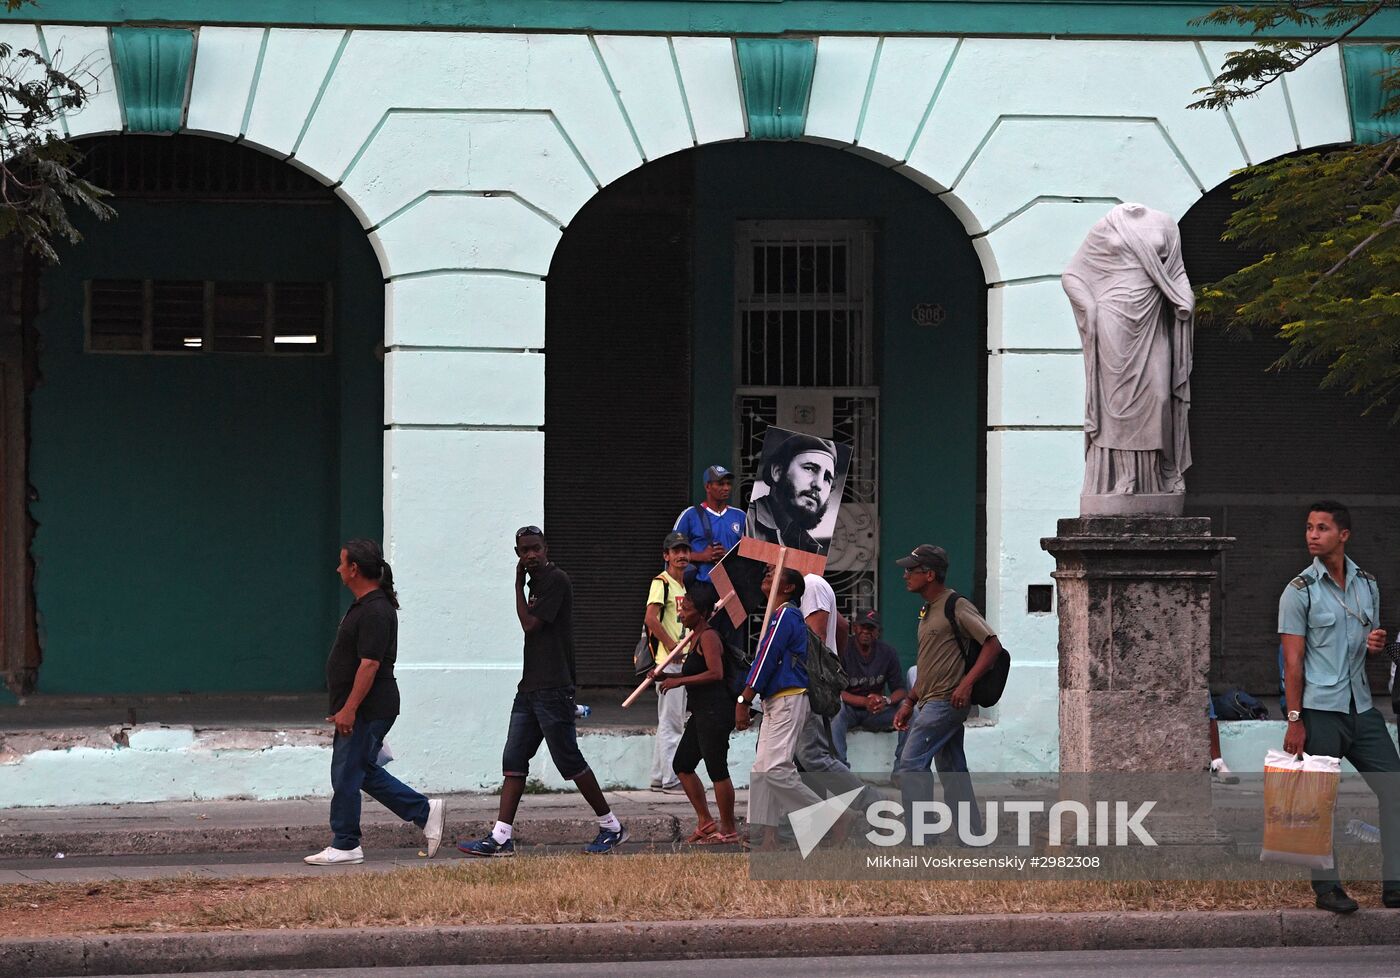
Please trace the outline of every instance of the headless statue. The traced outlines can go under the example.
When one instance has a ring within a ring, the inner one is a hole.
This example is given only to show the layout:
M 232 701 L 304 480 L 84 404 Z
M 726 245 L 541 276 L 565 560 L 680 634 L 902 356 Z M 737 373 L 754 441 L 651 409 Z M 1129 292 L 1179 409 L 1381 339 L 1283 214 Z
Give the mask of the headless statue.
M 1190 402 L 1189 376 L 1192 365 L 1194 296 L 1183 265 L 1179 230 L 1170 216 L 1133 202 L 1117 205 L 1093 227 L 1062 275 L 1062 285 L 1071 302 L 1082 342 L 1086 374 L 1085 446 L 1086 466 L 1080 515 L 1182 514 L 1184 505 L 1184 473 L 1191 463 L 1187 418 Z

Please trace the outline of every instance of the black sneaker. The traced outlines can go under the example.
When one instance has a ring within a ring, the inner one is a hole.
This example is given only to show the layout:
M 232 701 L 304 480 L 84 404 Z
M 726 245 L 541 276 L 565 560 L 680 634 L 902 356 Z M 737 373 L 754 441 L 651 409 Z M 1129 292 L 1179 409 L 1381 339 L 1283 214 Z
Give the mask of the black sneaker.
M 1318 893 L 1316 897 L 1316 904 L 1317 908 L 1340 914 L 1347 914 L 1356 911 L 1359 906 L 1357 902 L 1348 896 L 1341 887 L 1337 886 L 1327 891 Z

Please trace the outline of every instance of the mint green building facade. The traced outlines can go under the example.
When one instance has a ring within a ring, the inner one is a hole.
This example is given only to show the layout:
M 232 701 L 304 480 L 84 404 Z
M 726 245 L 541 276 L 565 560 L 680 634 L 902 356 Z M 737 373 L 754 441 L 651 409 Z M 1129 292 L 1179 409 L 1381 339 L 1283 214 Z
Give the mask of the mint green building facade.
M 978 597 L 1016 662 L 1004 702 L 968 734 L 975 770 L 1047 770 L 1057 765 L 1057 619 L 1027 599 L 1054 568 L 1038 541 L 1076 509 L 1082 470 L 1083 372 L 1075 323 L 1057 279 L 1089 227 L 1116 202 L 1139 201 L 1179 217 L 1240 168 L 1304 149 L 1370 139 L 1379 126 L 1365 80 L 1375 47 L 1328 51 L 1260 96 L 1220 113 L 1185 108 L 1239 41 L 1187 23 L 1210 4 L 654 0 L 283 4 L 269 0 L 53 0 L 0 17 L 0 40 L 92 66 L 100 94 L 61 126 L 76 141 L 160 133 L 238 143 L 315 179 L 334 204 L 294 214 L 274 203 L 222 211 L 132 203 L 44 277 L 42 384 L 28 400 L 40 693 L 314 691 L 342 599 L 331 571 L 339 539 L 381 535 L 404 595 L 398 667 L 405 716 L 393 734 L 402 776 L 437 791 L 494 786 L 521 650 L 510 594 L 512 530 L 547 518 L 547 369 L 555 252 L 587 207 L 674 154 L 693 154 L 693 168 L 670 186 L 687 199 L 689 344 L 681 506 L 700 467 L 718 461 L 745 470 L 745 398 L 772 400 L 772 422 L 815 405 L 818 428 L 854 398 L 879 404 L 862 431 L 871 458 L 868 497 L 850 502 L 868 532 L 841 567 L 908 656 L 916 604 L 889 563 L 914 543 L 941 542 L 954 554 L 953 584 Z M 326 281 L 334 284 L 333 350 L 321 358 L 99 357 L 81 343 L 85 282 L 125 279 Z M 202 749 L 195 735 L 148 749 L 50 751 L 0 764 L 0 806 L 243 794 L 282 797 L 325 792 L 326 748 Z M 813 384 L 755 376 L 747 356 L 756 249 L 778 239 L 822 255 L 836 233 L 867 242 L 863 303 L 845 288 L 840 323 L 861 322 L 860 370 Z M 150 606 L 140 615 L 86 601 L 92 541 L 136 551 L 159 539 Z M 272 593 L 260 630 L 248 627 L 199 582 L 201 561 L 244 561 Z M 87 480 L 103 465 L 140 498 L 140 482 L 217 488 L 182 517 L 161 506 L 112 514 Z M 647 771 L 627 736 L 594 734 L 582 746 L 605 783 L 639 783 Z M 201 402 L 182 430 L 216 434 L 187 452 L 157 423 Z M 1363 42 L 1400 36 L 1400 15 L 1390 10 Z M 854 758 L 878 769 L 888 745 L 868 737 Z M 617 528 L 658 542 L 667 525 Z M 739 738 L 734 767 L 743 772 L 752 741 Z M 201 389 L 247 400 L 200 400 Z M 232 452 L 240 480 L 220 471 Z M 237 447 L 234 429 L 260 436 Z

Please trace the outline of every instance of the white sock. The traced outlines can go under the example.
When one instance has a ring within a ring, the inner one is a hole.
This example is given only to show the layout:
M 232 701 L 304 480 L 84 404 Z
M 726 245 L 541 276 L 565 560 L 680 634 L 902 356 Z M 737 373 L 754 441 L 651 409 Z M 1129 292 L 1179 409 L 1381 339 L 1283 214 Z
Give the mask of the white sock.
M 608 813 L 602 816 L 598 816 L 598 823 L 602 829 L 612 832 L 620 831 L 621 826 L 620 822 L 613 812 L 609 811 Z
M 490 834 L 497 844 L 503 844 L 511 839 L 513 832 L 512 825 L 497 820 Z
M 1211 763 L 1211 770 L 1218 773 L 1227 774 L 1231 773 L 1222 758 L 1214 758 Z

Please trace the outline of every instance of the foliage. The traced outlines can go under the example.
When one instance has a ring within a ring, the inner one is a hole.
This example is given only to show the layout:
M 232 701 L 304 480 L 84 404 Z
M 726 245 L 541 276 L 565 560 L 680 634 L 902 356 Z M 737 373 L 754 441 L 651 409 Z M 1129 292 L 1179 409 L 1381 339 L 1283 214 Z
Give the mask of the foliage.
M 1260 39 L 1250 48 L 1232 52 L 1211 85 L 1198 91 L 1202 98 L 1191 104 L 1191 108 L 1225 108 L 1241 99 L 1251 97 L 1284 75 L 1302 66 L 1318 54 L 1348 38 L 1384 9 L 1400 6 L 1398 0 L 1367 0 L 1363 3 L 1328 0 L 1271 0 L 1255 6 L 1226 5 L 1192 21 L 1192 25 L 1247 26 Z M 1285 26 L 1300 28 L 1325 36 L 1322 40 L 1267 39 L 1267 35 Z M 1386 81 L 1391 98 L 1387 111 L 1400 111 L 1400 80 L 1392 74 Z
M 1325 383 L 1366 397 L 1369 410 L 1391 403 L 1400 389 L 1400 139 L 1393 137 L 1374 145 L 1357 145 L 1294 156 L 1246 169 L 1236 180 L 1235 200 L 1241 205 L 1229 222 L 1223 238 L 1264 257 L 1222 280 L 1198 289 L 1199 310 L 1236 332 L 1267 329 L 1289 341 L 1289 349 L 1275 366 L 1311 363 L 1326 367 Z M 1261 36 L 1286 25 L 1315 30 L 1322 37 L 1311 40 L 1261 40 L 1248 49 L 1232 52 L 1211 86 L 1200 90 L 1196 108 L 1224 108 L 1250 97 L 1352 34 L 1383 9 L 1400 7 L 1400 0 L 1377 0 L 1339 5 L 1321 0 L 1274 0 L 1257 6 L 1223 6 L 1195 23 L 1246 26 Z M 1381 72 L 1382 116 L 1400 114 L 1400 70 Z M 1399 402 L 1392 420 L 1400 420 Z
M 51 58 L 30 49 L 14 50 L 10 44 L 0 44 L 0 236 L 20 235 L 26 249 L 48 261 L 56 262 L 55 240 L 77 242 L 82 237 L 68 218 L 68 205 L 80 206 L 104 220 L 115 213 L 103 200 L 107 193 L 74 173 L 81 154 L 65 141 L 59 127 L 61 114 L 74 112 L 84 106 L 98 91 L 95 74 L 82 63 L 67 71 L 61 67 L 62 52 L 56 50 Z M 18 0 L 5 0 L 12 10 Z

